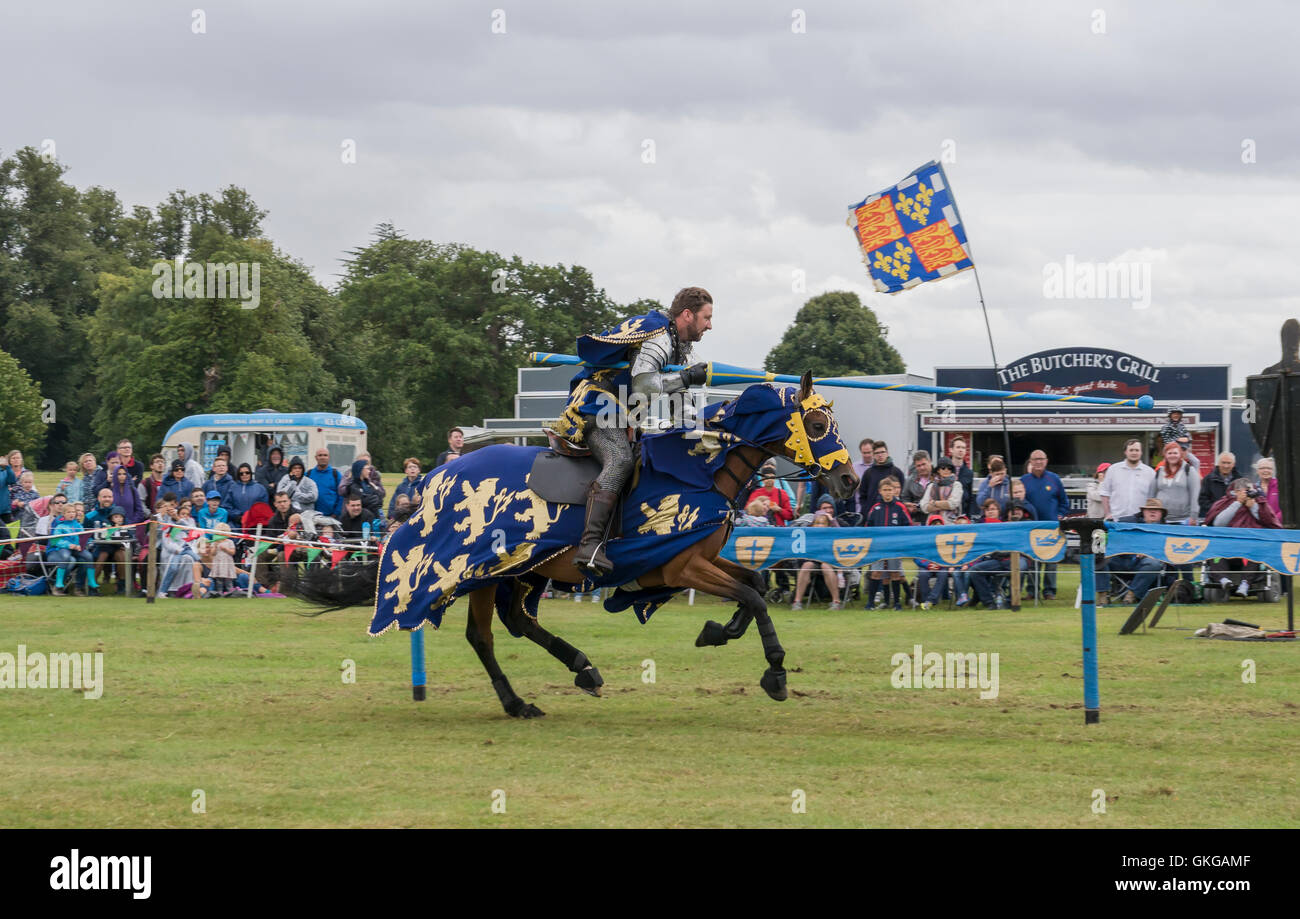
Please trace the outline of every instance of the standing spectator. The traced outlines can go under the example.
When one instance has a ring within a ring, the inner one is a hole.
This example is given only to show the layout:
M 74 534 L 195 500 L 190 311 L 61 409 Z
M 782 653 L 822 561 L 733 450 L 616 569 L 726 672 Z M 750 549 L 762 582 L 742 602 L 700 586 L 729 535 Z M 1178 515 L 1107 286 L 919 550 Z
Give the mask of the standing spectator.
M 165 485 L 167 470 L 165 457 L 160 454 L 154 454 L 150 459 L 150 473 L 140 482 L 138 491 L 145 505 L 151 513 L 155 510 L 160 493 L 160 488 Z
M 214 461 L 212 466 L 211 475 L 203 484 L 206 498 L 208 492 L 215 490 L 220 493 L 222 505 L 229 513 L 232 509 L 231 498 L 235 482 L 233 478 L 229 473 L 228 462 L 225 458 L 219 455 Z
M 347 491 L 343 497 L 345 504 L 349 497 L 359 497 L 365 509 L 377 517 L 382 514 L 384 490 L 373 483 L 369 474 L 372 469 L 368 459 L 357 459 L 353 464 L 347 479 Z
M 357 460 L 364 461 L 367 465 L 367 472 L 366 479 L 377 488 L 382 498 L 387 492 L 382 482 L 382 475 L 374 466 L 369 453 L 365 452 L 356 455 L 353 466 Z M 339 488 L 340 495 L 346 497 L 354 479 L 353 471 L 350 467 L 343 475 Z
M 1100 489 L 1106 473 L 1111 463 L 1100 463 L 1097 468 L 1093 480 L 1089 482 L 1086 492 L 1086 499 L 1087 505 L 1086 516 L 1095 519 L 1105 519 L 1105 509 L 1103 500 L 1100 494 Z
M 1070 514 L 1069 500 L 1061 479 L 1054 473 L 1047 470 L 1047 456 L 1043 450 L 1035 450 L 1030 454 L 1029 473 L 1020 480 L 1025 484 L 1026 502 L 1035 509 L 1035 520 L 1046 521 L 1058 520 Z M 1046 563 L 1043 570 L 1043 600 L 1050 600 L 1056 596 L 1057 563 Z
M 1200 476 L 1185 460 L 1182 449 L 1176 441 L 1171 441 L 1164 446 L 1164 464 L 1156 475 L 1148 491 L 1148 497 L 1159 498 L 1167 513 L 1167 522 L 1171 524 L 1181 524 L 1196 525 L 1198 517 L 1198 501 L 1200 489 Z
M 997 502 L 999 515 L 1004 514 L 1007 503 L 1011 500 L 1010 489 L 1010 481 L 1003 458 L 995 454 L 989 458 L 989 473 L 979 488 L 976 498 L 976 502 L 979 507 L 984 508 L 986 502 L 991 498 Z
M 126 468 L 137 487 L 145 475 L 145 466 L 133 457 L 133 443 L 127 439 L 118 441 L 117 452 L 121 465 Z
M 873 446 L 873 465 L 868 469 L 859 486 L 860 504 L 869 510 L 881 500 L 879 489 L 880 483 L 886 478 L 895 479 L 899 493 L 905 484 L 905 475 L 892 463 L 886 442 L 876 441 Z
M 1230 452 L 1224 452 L 1218 455 L 1215 466 L 1201 481 L 1199 492 L 1198 507 L 1199 515 L 1204 518 L 1211 506 L 1228 493 L 1230 484 L 1240 477 L 1236 467 L 1235 455 Z
M 973 469 L 969 461 L 969 446 L 963 437 L 956 437 L 949 444 L 949 458 L 953 464 L 956 477 L 962 488 L 963 498 L 961 513 L 968 517 L 973 516 L 976 504 L 976 495 L 973 483 Z
M 957 478 L 952 460 L 946 457 L 939 460 L 935 470 L 935 478 L 926 489 L 920 503 L 920 508 L 927 518 L 932 514 L 940 514 L 945 525 L 955 524 L 965 504 L 965 498 L 963 486 Z
M 195 445 L 190 442 L 182 442 L 178 448 L 178 458 L 184 462 L 185 476 L 189 481 L 200 487 L 207 479 L 206 471 L 198 460 L 198 455 Z
M 100 468 L 93 453 L 82 453 L 78 460 L 81 476 L 81 487 L 80 494 L 76 497 L 85 505 L 93 504 L 97 492 L 94 486 L 97 479 Z
M 273 495 L 276 491 L 279 481 L 289 472 L 288 467 L 284 462 L 284 454 L 282 448 L 277 445 L 270 445 L 263 463 L 256 471 L 255 479 L 265 487 L 269 495 Z
M 859 444 L 861 460 L 853 462 L 853 469 L 860 482 L 864 479 L 867 471 L 873 464 L 874 439 L 864 438 Z M 860 494 L 855 494 L 853 498 L 854 509 L 859 514 L 865 516 L 866 507 L 862 506 Z
M 777 484 L 775 464 L 768 463 L 761 468 L 762 486 L 751 492 L 747 501 L 752 503 L 755 498 L 762 497 L 768 500 L 770 507 L 769 517 L 773 525 L 783 527 L 795 517 L 790 498 L 787 492 Z
M 1218 527 L 1255 528 L 1280 528 L 1280 524 L 1264 497 L 1262 490 L 1243 477 L 1230 483 L 1230 492 L 1213 504 L 1205 518 L 1205 525 Z M 1240 579 L 1236 592 L 1240 597 L 1248 596 L 1250 588 L 1260 586 L 1263 579 L 1259 565 L 1242 558 L 1228 559 L 1220 558 L 1210 563 L 1210 579 L 1216 578 L 1225 591 L 1231 589 L 1231 575 L 1239 575 Z
M 8 456 L 0 456 L 0 522 L 7 524 L 13 521 L 14 517 L 12 510 L 11 488 L 17 484 L 17 476 L 9 464 Z
M 463 431 L 458 427 L 453 427 L 448 432 L 447 437 L 448 449 L 439 454 L 434 463 L 434 468 L 440 467 L 451 459 L 459 457 L 462 451 L 464 440 Z
M 866 526 L 911 526 L 912 521 L 904 506 L 896 499 L 900 490 L 900 484 L 894 476 L 886 475 L 881 477 L 879 485 L 879 501 L 870 506 L 864 522 Z M 871 573 L 867 587 L 868 593 L 865 609 L 874 609 L 877 592 L 888 578 L 890 585 L 887 589 L 893 597 L 893 610 L 901 610 L 903 571 L 901 558 L 881 559 L 871 565 Z M 889 463 L 886 451 L 885 462 Z
M 924 450 L 916 450 L 912 456 L 912 468 L 905 480 L 899 499 L 907 509 L 912 518 L 913 523 L 923 523 L 926 517 L 921 508 L 921 502 L 932 480 L 933 470 L 929 453 Z
M 81 486 L 77 478 L 78 466 L 77 462 L 69 460 L 65 465 L 65 474 L 56 487 L 56 494 L 64 495 L 71 501 L 80 498 Z
M 92 490 L 97 494 L 104 487 L 111 487 L 116 480 L 115 471 L 120 465 L 120 457 L 116 450 L 106 453 L 104 466 L 97 471 Z
M 293 511 L 299 515 L 304 529 L 308 534 L 315 534 L 314 518 L 320 514 L 316 507 L 319 495 L 315 482 L 305 474 L 305 466 L 301 457 L 294 457 L 289 464 L 289 474 L 284 477 L 277 486 L 277 492 L 285 492 L 289 495 Z
M 230 523 L 234 526 L 241 526 L 243 516 L 253 504 L 260 502 L 269 504 L 270 500 L 267 490 L 260 482 L 254 481 L 252 467 L 247 463 L 243 463 L 237 468 L 238 475 L 230 490 L 229 499 Z
M 1265 496 L 1265 501 L 1272 510 L 1279 524 L 1283 524 L 1280 506 L 1279 484 L 1276 476 L 1274 459 L 1267 457 L 1263 457 L 1256 461 L 1254 465 L 1258 483 Z
M 25 470 L 23 454 L 20 450 L 15 449 L 10 451 L 7 456 L 8 464 L 16 480 L 20 477 Z
M 190 496 L 194 489 L 200 487 L 200 483 L 194 483 L 185 476 L 185 464 L 183 460 L 177 459 L 172 461 L 170 471 L 163 484 L 160 488 L 165 491 L 171 491 L 177 496 L 178 500 Z
M 1104 519 L 1118 520 L 1139 514 L 1144 503 L 1149 495 L 1151 484 L 1155 478 L 1155 471 L 1142 460 L 1143 450 L 1141 441 L 1132 437 L 1124 443 L 1124 463 L 1114 463 L 1109 466 L 1098 492 L 1102 502 Z
M 341 474 L 330 465 L 330 454 L 327 448 L 322 447 L 317 450 L 315 456 L 317 464 L 307 473 L 307 477 L 316 485 L 317 494 L 314 511 L 325 516 L 336 517 L 341 510 L 343 497 L 337 492 L 341 481 Z
M 388 508 L 389 517 L 393 516 L 397 501 L 400 496 L 405 495 L 412 504 L 419 500 L 419 488 L 422 478 L 420 462 L 417 458 L 411 457 L 403 461 L 404 477 L 395 489 Z
M 42 497 L 35 487 L 34 474 L 31 470 L 23 470 L 18 476 L 18 483 L 10 489 L 11 512 L 19 518 L 21 528 L 33 530 L 29 535 L 34 535 L 34 528 L 37 520 L 36 509 L 32 506 Z

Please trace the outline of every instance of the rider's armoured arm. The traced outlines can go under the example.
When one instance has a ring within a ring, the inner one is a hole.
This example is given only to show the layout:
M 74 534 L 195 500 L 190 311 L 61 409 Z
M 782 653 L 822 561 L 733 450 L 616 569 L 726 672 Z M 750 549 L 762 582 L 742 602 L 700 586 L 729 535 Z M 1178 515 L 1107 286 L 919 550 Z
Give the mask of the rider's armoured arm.
M 660 334 L 646 341 L 642 344 L 632 364 L 631 371 L 633 391 L 651 397 L 656 395 L 680 392 L 688 388 L 683 380 L 681 371 L 664 372 L 662 368 L 669 364 L 672 352 L 672 342 L 669 334 Z

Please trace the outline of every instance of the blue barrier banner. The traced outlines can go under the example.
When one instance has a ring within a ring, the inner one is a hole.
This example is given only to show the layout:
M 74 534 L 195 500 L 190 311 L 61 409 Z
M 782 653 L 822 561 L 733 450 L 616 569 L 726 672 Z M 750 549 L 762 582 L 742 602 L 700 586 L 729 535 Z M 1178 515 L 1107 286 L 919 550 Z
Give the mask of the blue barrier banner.
M 809 559 L 826 562 L 838 567 L 852 568 L 888 558 L 922 558 L 941 565 L 954 566 L 970 563 L 985 554 L 997 552 L 1020 552 L 1044 562 L 1059 562 L 1064 556 L 1068 539 L 1055 525 L 1043 522 L 1026 521 L 963 526 L 855 527 L 760 527 L 736 528 L 721 553 L 722 557 L 749 568 L 762 569 L 787 559 Z
M 1133 523 L 1107 524 L 1106 555 L 1136 554 L 1148 556 L 1171 564 L 1184 565 L 1216 558 L 1245 558 L 1286 574 L 1300 574 L 1300 531 L 1295 530 L 1164 525 Z

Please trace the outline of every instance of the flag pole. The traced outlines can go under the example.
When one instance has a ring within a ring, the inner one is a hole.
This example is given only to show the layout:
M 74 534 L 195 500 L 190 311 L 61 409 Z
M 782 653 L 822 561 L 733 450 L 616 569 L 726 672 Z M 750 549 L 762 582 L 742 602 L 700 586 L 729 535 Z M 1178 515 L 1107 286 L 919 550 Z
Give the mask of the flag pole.
M 989 319 L 978 271 L 978 262 L 974 259 L 971 247 L 971 235 L 967 226 L 966 231 L 966 245 L 977 287 L 978 296 L 990 346 L 991 357 L 994 365 L 995 380 L 1001 385 L 1000 372 L 1001 368 L 997 358 Z M 999 398 L 999 407 L 1008 477 L 1012 477 L 1012 460 L 1004 402 Z M 946 174 L 941 160 L 938 165 L 959 222 L 963 223 L 953 187 Z M 973 443 L 970 448 L 972 462 L 974 457 Z

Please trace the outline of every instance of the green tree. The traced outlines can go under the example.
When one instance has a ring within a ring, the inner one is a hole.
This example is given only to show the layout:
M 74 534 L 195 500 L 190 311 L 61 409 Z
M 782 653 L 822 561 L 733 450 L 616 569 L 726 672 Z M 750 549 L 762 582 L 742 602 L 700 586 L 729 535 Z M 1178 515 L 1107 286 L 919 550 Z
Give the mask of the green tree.
M 4 411 L 0 413 L 0 443 L 4 450 L 20 449 L 27 457 L 36 456 L 46 441 L 47 426 L 43 419 L 43 402 L 40 389 L 12 355 L 0 349 L 0 405 L 4 405 Z
M 796 375 L 810 369 L 815 376 L 841 376 L 904 373 L 905 369 L 901 356 L 886 340 L 887 329 L 880 324 L 873 311 L 862 303 L 855 292 L 835 291 L 813 297 L 804 304 L 778 344 L 767 355 L 763 366 L 769 371 Z

